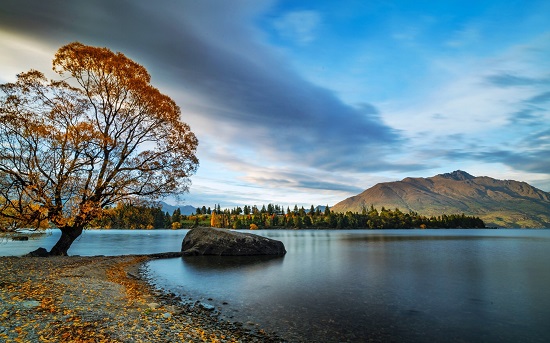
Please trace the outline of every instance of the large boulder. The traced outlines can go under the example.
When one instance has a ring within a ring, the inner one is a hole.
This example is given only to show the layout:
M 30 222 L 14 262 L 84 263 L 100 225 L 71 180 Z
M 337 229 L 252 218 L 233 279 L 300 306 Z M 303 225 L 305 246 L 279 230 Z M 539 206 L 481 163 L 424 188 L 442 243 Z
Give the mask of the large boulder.
M 186 255 L 207 255 L 230 256 L 263 255 L 277 255 L 282 256 L 287 253 L 282 242 L 253 234 L 236 232 L 231 230 L 205 227 L 198 227 L 189 231 L 182 242 L 182 252 Z

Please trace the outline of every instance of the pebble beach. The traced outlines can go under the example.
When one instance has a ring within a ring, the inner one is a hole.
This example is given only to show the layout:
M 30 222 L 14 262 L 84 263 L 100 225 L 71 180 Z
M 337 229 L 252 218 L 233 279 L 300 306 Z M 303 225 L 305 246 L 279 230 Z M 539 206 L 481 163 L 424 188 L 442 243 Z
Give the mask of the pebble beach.
M 173 295 L 162 293 L 152 288 L 140 273 L 140 266 L 150 258 L 146 256 L 100 257 L 0 257 L 0 341 L 7 342 L 235 342 L 283 342 L 281 338 L 252 325 L 225 321 L 219 318 L 218 310 L 196 304 L 185 304 Z

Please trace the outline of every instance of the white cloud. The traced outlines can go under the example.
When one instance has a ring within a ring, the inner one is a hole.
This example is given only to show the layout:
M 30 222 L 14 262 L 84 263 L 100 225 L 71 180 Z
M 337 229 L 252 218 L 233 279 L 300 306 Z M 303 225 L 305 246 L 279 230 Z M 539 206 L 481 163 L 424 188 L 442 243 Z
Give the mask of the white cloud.
M 488 57 L 476 57 L 452 56 L 433 60 L 426 75 L 432 75 L 425 79 L 424 96 L 413 100 L 395 101 L 391 104 L 380 106 L 385 119 L 391 126 L 408 132 L 410 136 L 415 136 L 418 132 L 427 133 L 431 136 L 456 134 L 461 133 L 472 135 L 482 132 L 487 134 L 493 130 L 498 130 L 509 124 L 511 114 L 524 109 L 526 101 L 548 91 L 548 82 L 544 82 L 550 73 L 550 69 L 544 62 L 542 51 L 548 52 L 549 47 L 536 39 L 533 44 L 514 46 L 494 56 Z
M 10 82 L 14 82 L 17 74 L 32 69 L 36 69 L 46 73 L 51 70 L 51 62 L 56 48 L 48 46 L 41 42 L 20 34 L 11 33 L 6 31 L 0 30 L 0 57 L 0 83 Z
M 284 38 L 298 43 L 299 44 L 306 44 L 316 39 L 316 31 L 321 21 L 321 16 L 317 11 L 304 10 L 302 11 L 298 11 L 287 13 L 274 22 L 274 26 L 280 35 Z
M 413 46 L 417 44 L 418 39 L 422 33 L 422 28 L 412 25 L 405 27 L 399 27 L 399 31 L 396 31 L 390 36 L 395 40 L 404 44 Z
M 475 175 L 486 175 L 498 178 L 523 180 L 544 187 L 548 185 L 547 164 L 548 148 L 540 139 L 549 129 L 540 123 L 550 123 L 550 116 L 548 96 L 550 89 L 550 68 L 545 59 L 550 48 L 544 35 L 527 43 L 517 44 L 488 57 L 450 56 L 433 60 L 425 80 L 424 96 L 378 105 L 388 125 L 400 129 L 410 140 L 408 158 L 423 161 L 428 166 L 427 170 L 441 172 L 445 169 L 463 169 Z
M 469 45 L 476 44 L 481 39 L 481 35 L 480 30 L 476 25 L 470 25 L 464 27 L 461 29 L 454 32 L 454 35 L 444 44 L 453 48 L 460 48 L 465 47 Z

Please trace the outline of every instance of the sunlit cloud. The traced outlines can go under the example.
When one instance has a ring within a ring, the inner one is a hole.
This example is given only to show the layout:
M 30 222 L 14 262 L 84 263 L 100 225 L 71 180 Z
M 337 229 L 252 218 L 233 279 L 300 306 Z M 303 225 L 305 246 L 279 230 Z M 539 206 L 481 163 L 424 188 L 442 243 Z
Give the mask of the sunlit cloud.
M 0 82 L 14 82 L 17 74 L 30 69 L 37 69 L 52 74 L 51 69 L 51 61 L 53 54 L 57 48 L 49 46 L 37 40 L 19 33 L 13 33 L 0 29 L 0 51 L 9 53 L 0 53 L 0 64 L 2 67 L 2 71 L 0 74 Z

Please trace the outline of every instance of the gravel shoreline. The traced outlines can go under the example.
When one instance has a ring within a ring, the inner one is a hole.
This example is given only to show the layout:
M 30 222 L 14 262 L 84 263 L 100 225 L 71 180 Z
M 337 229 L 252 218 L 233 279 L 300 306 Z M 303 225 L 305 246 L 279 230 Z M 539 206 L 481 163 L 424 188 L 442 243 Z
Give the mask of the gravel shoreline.
M 119 256 L 111 257 L 100 256 L 96 257 L 0 257 L 0 341 L 11 342 L 226 342 L 283 342 L 282 338 L 259 329 L 249 328 L 240 323 L 233 323 L 221 320 L 216 311 L 198 304 L 184 304 L 174 295 L 162 293 L 153 289 L 139 273 L 140 266 L 152 258 L 147 256 Z

